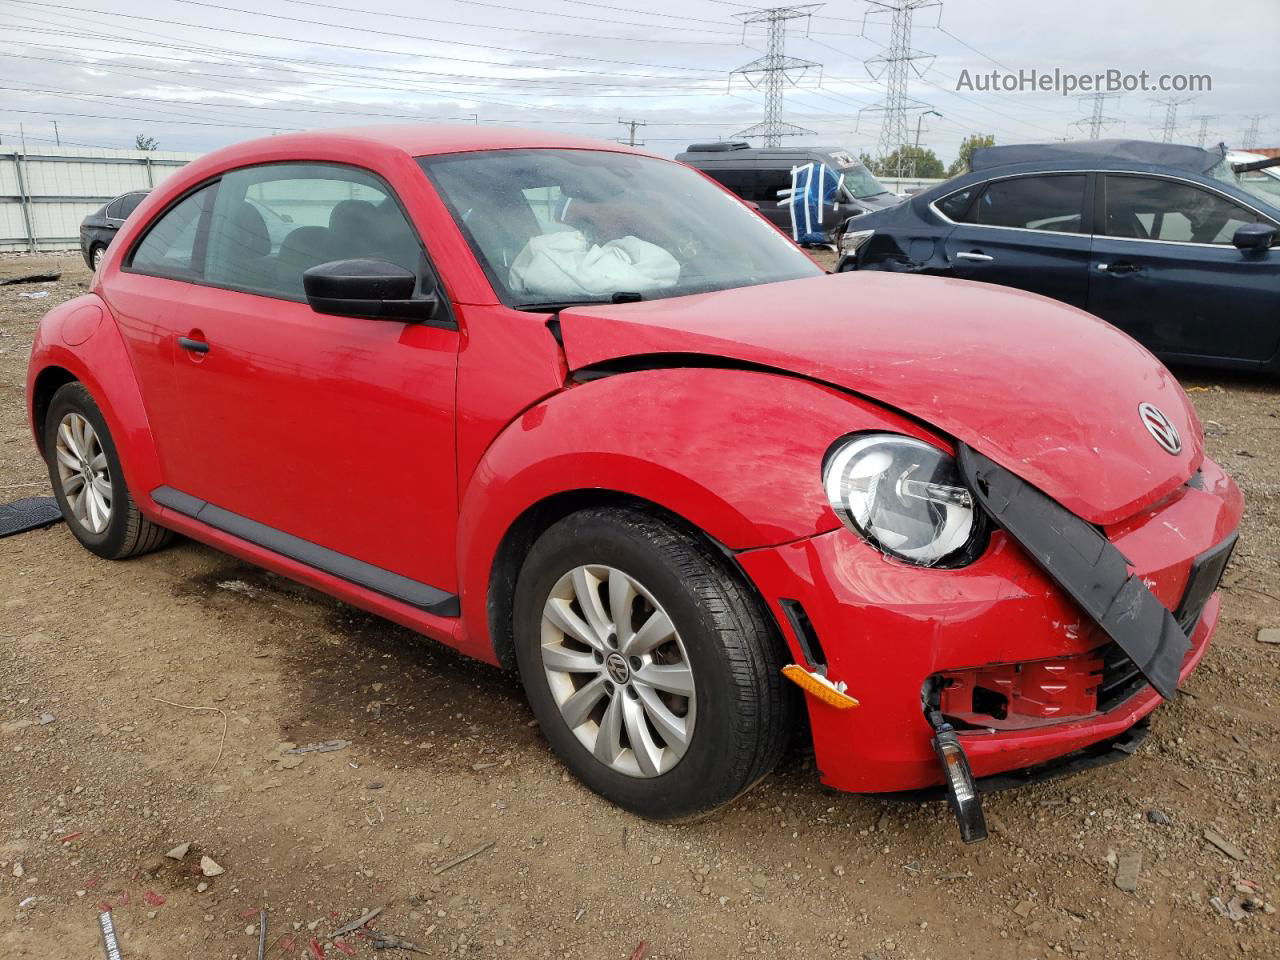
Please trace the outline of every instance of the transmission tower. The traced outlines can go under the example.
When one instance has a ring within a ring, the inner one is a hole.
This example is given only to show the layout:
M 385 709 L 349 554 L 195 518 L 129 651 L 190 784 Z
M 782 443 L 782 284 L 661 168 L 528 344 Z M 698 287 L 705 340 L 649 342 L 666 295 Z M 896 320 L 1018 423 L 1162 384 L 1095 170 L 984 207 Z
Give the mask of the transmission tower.
M 1242 149 L 1249 150 L 1257 145 L 1260 123 L 1265 115 L 1256 114 L 1254 115 L 1248 115 L 1244 118 L 1250 122 L 1242 134 L 1241 143 Z
M 1116 118 L 1105 115 L 1104 109 L 1106 100 L 1111 99 L 1118 99 L 1118 95 L 1098 92 L 1081 98 L 1082 102 L 1091 102 L 1092 104 L 1090 116 L 1073 122 L 1071 126 L 1087 127 L 1090 140 L 1098 140 L 1104 128 L 1120 121 Z
M 624 143 L 632 147 L 643 145 L 643 141 L 636 140 L 636 131 L 638 127 L 646 126 L 647 122 L 634 119 L 627 120 L 620 117 L 617 122 L 622 125 L 628 128 L 628 134 L 626 139 L 619 138 L 617 142 Z
M 1199 123 L 1197 137 L 1197 146 L 1204 147 L 1208 138 L 1208 130 L 1209 122 L 1217 118 L 1217 115 L 1200 115 L 1198 118 Z
M 904 148 L 911 144 L 909 112 L 930 109 L 930 105 L 913 99 L 909 95 L 909 80 L 911 71 L 922 77 L 924 71 L 916 62 L 933 60 L 933 55 L 914 49 L 911 45 L 913 18 L 917 11 L 932 7 L 942 8 L 940 0 L 868 0 L 868 16 L 875 13 L 891 13 L 890 43 L 865 64 L 872 79 L 883 80 L 886 92 L 883 100 L 863 110 L 869 112 L 883 112 L 883 120 L 877 149 L 881 158 L 896 154 L 897 160 L 895 175 L 900 178 L 903 174 Z
M 1177 115 L 1179 107 L 1193 101 L 1195 97 L 1169 97 L 1153 101 L 1154 103 L 1165 107 L 1165 114 L 1161 134 L 1161 142 L 1166 143 L 1172 143 L 1177 132 Z
M 786 23 L 791 20 L 811 17 L 814 11 L 822 7 L 822 2 L 795 6 L 764 8 L 736 15 L 745 27 L 752 24 L 767 24 L 767 54 L 732 71 L 730 75 L 730 86 L 734 76 L 741 75 L 754 88 L 764 90 L 765 106 L 763 121 L 738 132 L 736 136 L 750 138 L 762 138 L 766 147 L 779 147 L 783 136 L 814 134 L 812 130 L 785 122 L 782 118 L 784 89 L 786 85 L 797 86 L 804 75 L 816 69 L 821 77 L 821 64 L 785 55 Z

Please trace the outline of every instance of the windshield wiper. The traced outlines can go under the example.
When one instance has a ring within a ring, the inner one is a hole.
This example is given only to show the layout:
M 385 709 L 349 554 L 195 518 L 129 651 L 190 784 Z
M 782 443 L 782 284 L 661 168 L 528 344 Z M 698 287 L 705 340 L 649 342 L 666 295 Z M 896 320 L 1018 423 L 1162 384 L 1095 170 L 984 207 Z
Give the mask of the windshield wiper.
M 614 293 L 608 298 L 601 298 L 574 300 L 552 301 L 518 304 L 514 305 L 514 309 L 529 312 L 548 312 L 557 313 L 564 309 L 569 309 L 574 307 L 613 304 L 619 304 L 642 301 L 644 296 L 638 292 L 626 291 L 619 291 Z

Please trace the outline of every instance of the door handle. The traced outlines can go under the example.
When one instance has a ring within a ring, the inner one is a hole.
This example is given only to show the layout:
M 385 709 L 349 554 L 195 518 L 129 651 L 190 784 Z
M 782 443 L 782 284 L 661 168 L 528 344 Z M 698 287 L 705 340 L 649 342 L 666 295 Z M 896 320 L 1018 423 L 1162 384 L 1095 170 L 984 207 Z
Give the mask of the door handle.
M 1127 262 L 1118 262 L 1116 263 L 1097 263 L 1097 269 L 1101 272 L 1106 272 L 1118 275 L 1134 273 L 1138 272 L 1140 268 L 1135 264 Z
M 993 261 L 994 257 L 975 251 L 963 251 L 955 254 L 956 259 L 960 259 L 972 261 L 983 262 Z
M 177 339 L 178 345 L 185 350 L 199 354 L 207 354 L 210 350 L 210 346 L 207 342 L 180 335 Z

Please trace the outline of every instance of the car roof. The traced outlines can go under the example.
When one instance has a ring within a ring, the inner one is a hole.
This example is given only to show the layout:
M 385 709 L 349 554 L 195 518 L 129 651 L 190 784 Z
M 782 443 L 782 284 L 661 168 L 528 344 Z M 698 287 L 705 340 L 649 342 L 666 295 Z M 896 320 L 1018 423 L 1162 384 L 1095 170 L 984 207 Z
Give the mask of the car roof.
M 1224 158 L 1227 149 L 1222 146 L 1210 149 L 1180 144 L 1138 140 L 1100 139 L 1095 140 L 1003 145 L 975 149 L 970 159 L 970 170 L 976 172 L 1014 165 L 1068 162 L 1097 169 L 1136 164 L 1167 168 L 1184 173 L 1205 174 Z
M 631 153 L 644 153 L 618 143 L 543 131 L 492 125 L 422 123 L 418 124 L 374 125 L 324 129 L 259 138 L 216 151 L 221 161 L 233 160 L 238 152 L 251 153 L 266 142 L 277 148 L 305 153 L 309 148 L 343 142 L 355 146 L 364 145 L 404 152 L 412 157 L 501 149 L 540 148 L 589 149 Z

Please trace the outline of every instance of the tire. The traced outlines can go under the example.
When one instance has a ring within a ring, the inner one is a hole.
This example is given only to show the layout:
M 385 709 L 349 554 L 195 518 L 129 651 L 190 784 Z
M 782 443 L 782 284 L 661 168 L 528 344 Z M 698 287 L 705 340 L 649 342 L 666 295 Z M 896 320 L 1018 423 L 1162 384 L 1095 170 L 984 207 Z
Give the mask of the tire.
M 111 435 L 99 407 L 81 383 L 72 381 L 59 388 L 51 400 L 44 427 L 45 456 L 54 493 L 68 527 L 84 547 L 105 559 L 120 560 L 162 548 L 172 540 L 172 533 L 142 516 L 129 491 Z M 95 478 L 91 484 L 83 479 L 88 476 Z
M 627 810 L 651 819 L 672 820 L 702 815 L 734 799 L 769 773 L 780 759 L 796 724 L 797 694 L 781 675 L 786 652 L 770 619 L 722 557 L 690 535 L 641 509 L 588 509 L 561 519 L 539 538 L 525 559 L 517 584 L 514 609 L 515 653 L 521 677 L 537 720 L 556 754 L 587 787 Z M 596 631 L 578 596 L 578 585 L 600 602 L 593 615 L 607 625 Z M 674 629 L 671 638 L 639 657 L 621 655 L 642 650 L 660 634 L 663 614 Z M 604 689 L 587 719 L 576 723 L 586 702 Z M 672 688 L 692 690 L 692 697 L 672 692 Z M 648 685 L 655 677 L 665 688 Z M 611 641 L 609 623 L 618 629 Z
M 95 245 L 90 249 L 89 264 L 90 268 L 95 272 L 97 271 L 105 254 L 105 246 L 101 245 Z

